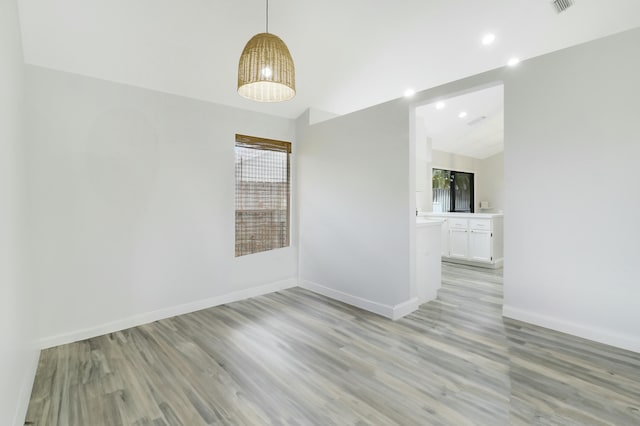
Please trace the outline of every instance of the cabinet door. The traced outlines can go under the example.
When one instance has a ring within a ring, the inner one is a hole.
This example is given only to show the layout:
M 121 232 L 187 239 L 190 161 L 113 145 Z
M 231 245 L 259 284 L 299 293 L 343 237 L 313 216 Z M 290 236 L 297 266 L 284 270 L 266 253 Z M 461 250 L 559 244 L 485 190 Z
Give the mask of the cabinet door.
M 492 235 L 490 231 L 472 230 L 469 234 L 469 259 L 475 261 L 492 262 Z
M 460 229 L 450 228 L 449 251 L 450 257 L 454 258 L 467 258 L 468 250 L 468 233 L 466 229 Z

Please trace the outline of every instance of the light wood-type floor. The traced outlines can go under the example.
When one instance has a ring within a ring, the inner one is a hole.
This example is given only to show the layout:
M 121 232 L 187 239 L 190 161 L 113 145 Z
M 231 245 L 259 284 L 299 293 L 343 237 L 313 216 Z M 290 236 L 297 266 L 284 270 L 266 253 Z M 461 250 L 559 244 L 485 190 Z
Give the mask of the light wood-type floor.
M 444 264 L 443 285 L 437 301 L 423 305 L 416 313 L 394 322 L 301 289 L 292 289 L 222 306 L 43 351 L 26 420 L 36 425 L 88 426 L 113 425 L 332 425 L 528 425 L 640 425 L 640 355 L 501 318 L 502 284 L 501 272 Z

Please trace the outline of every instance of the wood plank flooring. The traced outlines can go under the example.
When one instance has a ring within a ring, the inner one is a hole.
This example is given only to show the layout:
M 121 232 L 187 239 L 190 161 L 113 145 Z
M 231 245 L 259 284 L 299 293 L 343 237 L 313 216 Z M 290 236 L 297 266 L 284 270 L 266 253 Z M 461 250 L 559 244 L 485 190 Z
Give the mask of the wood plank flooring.
M 502 272 L 457 265 L 443 264 L 443 286 L 436 301 L 423 305 L 417 312 L 394 322 L 298 288 L 213 308 L 42 351 L 27 417 L 28 424 L 57 426 L 144 425 L 467 425 L 640 425 L 640 355 L 502 318 Z

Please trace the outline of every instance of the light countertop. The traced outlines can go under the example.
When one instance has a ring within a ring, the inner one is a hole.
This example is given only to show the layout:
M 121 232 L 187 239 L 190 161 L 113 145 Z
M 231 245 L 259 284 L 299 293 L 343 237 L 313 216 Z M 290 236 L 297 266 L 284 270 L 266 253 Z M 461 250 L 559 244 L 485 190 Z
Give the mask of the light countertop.
M 470 219 L 477 218 L 486 218 L 488 219 L 496 217 L 502 217 L 505 215 L 502 213 L 429 213 L 425 212 L 423 213 L 419 213 L 417 217 L 429 218 L 442 217 L 447 217 L 470 218 Z
M 441 226 L 443 221 L 442 220 L 434 219 L 430 219 L 423 217 L 418 216 L 417 218 L 416 216 L 416 226 L 418 227 L 437 226 Z

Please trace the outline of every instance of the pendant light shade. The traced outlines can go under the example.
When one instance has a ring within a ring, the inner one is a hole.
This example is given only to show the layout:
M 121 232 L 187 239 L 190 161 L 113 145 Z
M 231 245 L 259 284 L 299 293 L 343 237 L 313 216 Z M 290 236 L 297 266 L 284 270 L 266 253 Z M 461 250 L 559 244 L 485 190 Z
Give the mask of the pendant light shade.
M 295 84 L 295 70 L 292 57 L 285 43 L 277 36 L 268 32 L 268 2 L 267 4 L 267 32 L 257 34 L 250 39 L 244 48 L 239 61 L 238 72 L 238 93 L 245 98 L 261 102 L 279 102 L 291 99 L 296 95 Z

